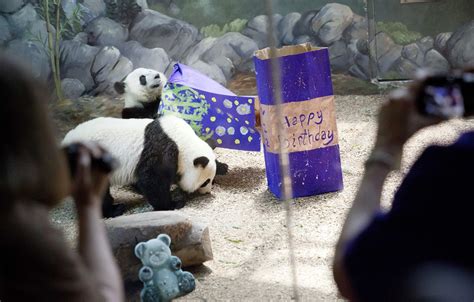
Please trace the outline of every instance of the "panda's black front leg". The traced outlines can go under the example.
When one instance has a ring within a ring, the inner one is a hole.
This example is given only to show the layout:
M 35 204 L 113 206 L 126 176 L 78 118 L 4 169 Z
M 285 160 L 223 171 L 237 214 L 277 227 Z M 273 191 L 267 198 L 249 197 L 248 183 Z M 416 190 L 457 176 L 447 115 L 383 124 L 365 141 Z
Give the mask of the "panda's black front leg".
M 123 214 L 125 210 L 125 205 L 123 204 L 114 204 L 114 200 L 110 192 L 110 185 L 107 189 L 107 190 L 103 199 L 102 208 L 103 217 L 105 218 L 109 218 L 119 216 Z
M 168 170 L 160 168 L 153 167 L 149 167 L 138 173 L 138 180 L 137 184 L 139 189 L 153 208 L 157 211 L 164 210 L 172 210 L 176 208 L 172 200 L 171 192 L 170 191 L 172 183 L 172 178 Z

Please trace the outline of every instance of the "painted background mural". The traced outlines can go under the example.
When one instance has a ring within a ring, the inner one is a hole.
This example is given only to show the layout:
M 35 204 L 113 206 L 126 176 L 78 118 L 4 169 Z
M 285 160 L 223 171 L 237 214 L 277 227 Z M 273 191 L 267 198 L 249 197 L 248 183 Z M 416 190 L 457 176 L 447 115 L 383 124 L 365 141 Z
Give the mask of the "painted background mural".
M 252 56 L 256 50 L 267 46 L 266 37 L 267 20 L 262 1 L 248 0 L 233 1 L 207 0 L 1 0 L 0 5 L 0 47 L 26 64 L 35 77 L 46 80 L 59 99 L 76 99 L 82 96 L 114 95 L 113 84 L 138 67 L 152 68 L 169 74 L 175 62 L 181 62 L 197 69 L 221 84 L 238 88 L 246 85 L 238 80 L 251 78 L 254 71 Z M 309 42 L 315 45 L 329 47 L 332 72 L 357 79 L 408 79 L 419 66 L 428 66 L 440 72 L 474 63 L 474 2 L 470 0 L 441 1 L 401 5 L 400 0 L 344 0 L 334 1 L 312 0 L 274 1 L 274 18 L 276 37 L 280 46 Z

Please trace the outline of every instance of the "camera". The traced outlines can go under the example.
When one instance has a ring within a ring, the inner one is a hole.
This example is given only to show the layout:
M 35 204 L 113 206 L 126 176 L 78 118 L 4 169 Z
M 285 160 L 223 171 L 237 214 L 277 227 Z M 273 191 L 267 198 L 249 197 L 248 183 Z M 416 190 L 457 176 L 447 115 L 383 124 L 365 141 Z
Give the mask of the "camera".
M 417 110 L 423 115 L 437 117 L 445 119 L 465 117 L 474 115 L 474 72 L 456 72 L 446 75 L 439 75 L 431 77 L 425 80 L 420 94 L 417 99 Z
M 119 165 L 118 161 L 111 155 L 107 152 L 98 157 L 91 156 L 91 166 L 93 169 L 97 169 L 105 173 L 110 173 L 116 169 Z M 76 174 L 77 161 L 79 156 L 79 149 L 82 144 L 74 143 L 64 147 L 63 150 L 65 152 L 69 167 L 71 178 Z

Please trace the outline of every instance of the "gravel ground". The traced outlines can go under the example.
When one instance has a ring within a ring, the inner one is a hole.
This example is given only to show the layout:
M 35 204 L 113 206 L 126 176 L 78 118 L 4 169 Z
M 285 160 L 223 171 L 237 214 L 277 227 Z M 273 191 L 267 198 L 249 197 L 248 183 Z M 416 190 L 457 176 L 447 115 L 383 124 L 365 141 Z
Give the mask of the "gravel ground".
M 293 296 L 288 254 L 287 229 L 284 206 L 267 191 L 263 153 L 234 151 L 222 149 L 216 151 L 220 160 L 230 164 L 229 175 L 217 177 L 212 194 L 192 199 L 181 212 L 209 223 L 214 255 L 214 260 L 191 270 L 198 279 L 196 291 L 181 300 L 200 301 L 204 300 L 249 301 L 265 301 L 290 300 Z M 376 114 L 384 96 L 361 96 L 349 95 L 336 97 L 337 116 L 344 181 L 344 190 L 340 192 L 298 199 L 293 202 L 293 228 L 298 290 L 302 301 L 340 301 L 331 273 L 331 262 L 335 243 L 363 172 L 363 163 L 371 148 L 376 128 Z M 393 194 L 401 179 L 414 160 L 427 145 L 434 143 L 445 144 L 453 141 L 459 133 L 474 127 L 474 121 L 461 121 L 457 120 L 424 130 L 411 139 L 406 147 L 401 171 L 393 173 L 387 180 L 383 195 L 383 206 L 388 207 Z M 64 230 L 71 243 L 77 234 L 74 225 L 73 206 L 67 201 L 63 206 L 52 212 L 52 220 Z M 129 213 L 133 213 L 152 210 L 141 197 L 119 187 L 112 192 L 119 202 L 126 202 L 130 207 Z

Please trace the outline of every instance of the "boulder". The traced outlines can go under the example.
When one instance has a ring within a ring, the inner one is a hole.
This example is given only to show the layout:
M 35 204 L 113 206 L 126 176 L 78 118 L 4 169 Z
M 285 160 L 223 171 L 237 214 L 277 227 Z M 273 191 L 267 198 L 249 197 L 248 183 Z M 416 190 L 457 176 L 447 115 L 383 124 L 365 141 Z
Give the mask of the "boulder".
M 77 34 L 73 39 L 73 41 L 77 41 L 84 44 L 87 44 L 88 40 L 88 34 L 84 32 L 81 32 Z
M 313 38 L 307 35 L 302 35 L 295 38 L 293 44 L 301 44 L 309 42 L 311 43 L 315 40 Z
M 61 43 L 60 50 L 60 54 L 61 76 L 64 78 L 74 78 L 80 80 L 84 85 L 87 91 L 91 90 L 94 86 L 94 81 L 91 75 L 90 71 L 92 63 L 100 48 L 92 46 L 76 41 L 70 40 L 66 40 Z
M 8 44 L 5 50 L 6 54 L 15 58 L 22 62 L 29 72 L 32 77 L 45 81 L 46 81 L 50 78 L 51 72 L 50 61 L 48 56 L 42 47 L 38 43 L 34 43 L 30 41 L 17 39 L 8 43 Z
M 219 67 L 224 73 L 227 80 L 233 75 L 233 70 L 228 70 L 229 66 L 243 72 L 253 70 L 253 54 L 258 48 L 257 44 L 251 39 L 237 32 L 229 32 L 217 39 L 212 47 L 202 55 L 202 61 L 211 64 L 213 63 Z
M 432 49 L 426 53 L 424 61 L 424 67 L 426 67 L 436 73 L 442 73 L 440 74 L 447 73 L 450 69 L 450 65 L 446 58 L 436 50 Z
M 83 95 L 86 89 L 85 88 L 81 81 L 77 79 L 66 78 L 61 81 L 61 85 L 63 93 L 63 96 L 67 99 L 76 99 Z
M 418 66 L 422 66 L 424 62 L 424 59 L 425 55 L 422 50 L 417 43 L 413 43 L 404 46 L 402 52 L 402 57 L 406 59 L 407 59 L 413 63 Z
M 278 25 L 277 30 L 279 34 L 279 38 L 278 39 L 281 45 L 288 45 L 292 44 L 295 38 L 293 34 L 293 30 L 296 24 L 301 18 L 301 14 L 296 12 L 293 12 L 288 14 L 284 17 L 283 18 Z
M 434 45 L 434 49 L 435 49 L 439 52 L 444 55 L 446 52 L 446 48 L 448 40 L 451 38 L 452 34 L 452 32 L 445 32 L 447 33 L 442 33 L 438 34 L 435 38 Z
M 448 60 L 453 68 L 465 68 L 468 66 L 474 66 L 474 21 L 471 21 L 456 30 L 448 41 L 447 44 L 446 52 Z
M 106 17 L 99 17 L 90 22 L 86 27 L 84 31 L 88 34 L 88 44 L 94 46 L 116 46 L 126 41 L 128 37 L 128 29 L 123 27 L 122 25 Z
M 399 45 L 394 45 L 388 52 L 381 56 L 377 56 L 377 67 L 380 75 L 382 76 L 386 74 L 390 71 L 393 70 L 394 65 L 401 57 L 402 49 L 403 47 Z
M 10 29 L 8 21 L 2 16 L 0 14 L 0 47 L 4 45 L 4 44 L 12 39 L 12 35 Z
M 133 63 L 127 58 L 122 56 L 119 50 L 112 46 L 105 46 L 96 55 L 91 65 L 91 73 L 94 83 L 94 88 L 91 94 L 96 95 L 105 92 L 113 92 L 113 85 L 115 82 L 123 80 L 133 69 Z
M 37 13 L 32 4 L 28 4 L 22 8 L 22 9 L 11 15 L 7 16 L 8 21 L 10 24 L 10 28 L 11 32 L 14 37 L 21 37 L 31 29 L 31 24 L 40 19 Z
M 82 0 L 82 5 L 93 18 L 98 18 L 96 17 L 104 16 L 106 12 L 106 5 L 104 1 L 105 0 Z
M 30 29 L 28 29 L 28 31 L 23 34 L 23 39 L 26 40 L 32 40 L 34 41 L 43 47 L 45 46 L 43 45 L 48 45 L 48 32 L 46 26 L 46 22 L 42 20 L 36 20 L 30 24 Z M 53 40 L 53 45 L 55 45 L 56 33 L 56 31 L 52 25 L 49 25 L 49 30 L 51 33 Z
M 410 79 L 414 77 L 419 67 L 419 66 L 412 62 L 412 61 L 402 57 L 397 64 L 396 69 L 397 72 L 403 77 Z
M 269 25 L 268 24 L 268 15 L 259 15 L 254 18 L 248 22 L 246 28 L 242 29 L 242 34 L 250 38 L 257 43 L 259 49 L 265 48 L 269 45 L 268 42 L 267 30 Z M 282 18 L 282 16 L 276 13 L 273 17 L 273 21 L 275 38 L 278 45 L 278 40 L 279 34 L 278 29 L 278 25 Z
M 141 266 L 141 262 L 134 254 L 134 249 L 137 243 L 154 238 L 163 233 L 171 236 L 171 248 L 172 254 L 180 258 L 182 262 L 183 267 L 198 265 L 213 259 L 213 255 L 212 250 L 208 227 L 200 222 L 194 220 L 176 211 L 160 211 L 158 212 L 151 212 L 129 215 L 106 220 L 105 223 L 108 235 L 114 256 L 115 256 L 125 282 L 132 282 L 138 280 L 138 271 Z
M 220 84 L 226 87 L 227 81 L 226 77 L 221 69 L 216 65 L 212 63 L 207 63 L 200 60 L 198 60 L 189 65 L 191 67 L 199 71 L 210 78 L 214 80 Z
M 376 34 L 375 38 L 371 41 L 369 46 L 370 48 L 371 53 L 375 54 L 379 58 L 383 56 L 389 52 L 396 44 L 390 36 L 384 32 L 380 32 Z
M 344 41 L 340 40 L 341 41 L 337 41 L 330 46 L 329 47 L 330 64 L 333 72 L 344 72 L 348 70 L 351 64 L 350 60 L 351 58 L 348 48 Z
M 312 20 L 311 25 L 311 31 L 314 35 L 318 37 L 320 41 L 327 45 L 331 45 L 332 43 L 341 39 L 343 33 L 346 29 L 352 23 L 353 19 L 353 12 L 349 6 L 336 3 L 329 3 L 324 6 Z
M 311 23 L 314 17 L 318 14 L 319 10 L 312 10 L 306 12 L 302 14 L 301 18 L 297 21 L 293 29 L 293 34 L 295 37 L 302 36 L 308 36 L 312 33 L 311 30 Z
M 129 41 L 117 46 L 123 56 L 127 57 L 133 64 L 134 69 L 139 68 L 148 68 L 156 70 L 161 72 L 165 72 L 170 63 L 170 59 L 166 53 L 162 48 L 157 48 L 151 49 L 143 47 L 139 42 L 135 41 Z
M 416 43 L 419 47 L 423 54 L 425 54 L 434 47 L 434 40 L 432 37 L 428 36 L 426 36 L 417 41 Z
M 204 53 L 205 53 L 212 48 L 217 40 L 218 39 L 213 37 L 209 37 L 202 40 L 197 44 L 188 50 L 188 51 L 185 55 L 183 61 L 183 63 L 187 65 L 191 65 L 200 60 Z
M 347 27 L 343 34 L 343 38 L 348 44 L 350 41 L 357 40 L 368 40 L 368 23 L 367 18 L 354 14 L 352 24 Z
M 13 13 L 19 10 L 24 4 L 24 0 L 1 0 L 0 3 L 0 12 L 3 13 Z
M 146 9 L 137 15 L 137 16 L 130 26 L 130 39 L 138 41 L 144 46 L 148 48 L 163 48 L 172 59 L 181 59 L 186 50 L 198 42 L 199 37 L 197 28 L 183 21 L 169 17 L 153 10 Z
M 372 78 L 370 68 L 370 60 L 368 55 L 364 55 L 359 53 L 355 55 L 354 59 L 354 63 L 349 69 L 349 74 L 358 78 L 366 80 L 370 80 Z

